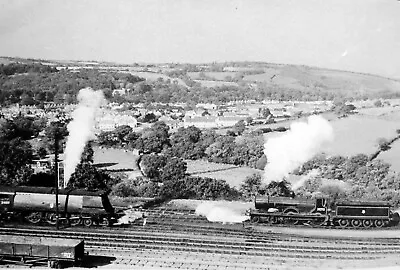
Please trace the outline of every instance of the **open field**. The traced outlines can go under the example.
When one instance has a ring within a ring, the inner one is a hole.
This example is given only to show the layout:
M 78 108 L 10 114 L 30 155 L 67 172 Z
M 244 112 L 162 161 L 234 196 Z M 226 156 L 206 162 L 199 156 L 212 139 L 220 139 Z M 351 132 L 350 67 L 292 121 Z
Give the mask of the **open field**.
M 230 185 L 238 188 L 243 181 L 244 181 L 246 177 L 251 175 L 255 173 L 261 173 L 262 171 L 248 167 L 240 167 L 232 165 L 227 164 L 223 164 L 213 163 L 205 161 L 187 161 L 188 167 L 187 171 L 193 176 L 205 177 L 209 177 L 217 179 L 224 180 Z
M 375 93 L 382 91 L 397 92 L 400 88 L 400 82 L 395 80 L 388 79 L 383 77 L 371 75 L 335 70 L 322 69 L 304 66 L 288 65 L 270 65 L 270 67 L 266 68 L 264 74 L 248 75 L 244 77 L 244 81 L 259 82 L 264 82 L 268 84 L 295 89 L 321 89 L 342 91 L 345 92 L 349 91 Z
M 226 85 L 227 86 L 237 86 L 239 85 L 235 82 L 218 81 L 200 80 L 194 80 L 195 82 L 200 83 L 202 87 L 217 87 Z
M 120 170 L 124 169 L 129 170 L 137 170 L 136 163 L 137 156 L 133 154 L 133 152 L 126 151 L 122 149 L 104 148 L 93 147 L 94 153 L 94 164 L 100 168 L 106 168 L 110 170 Z
M 354 115 L 346 118 L 339 119 L 331 122 L 334 132 L 334 141 L 327 151 L 329 154 L 349 156 L 361 153 L 371 154 L 378 149 L 378 139 L 381 138 L 392 139 L 396 134 L 396 129 L 400 129 L 400 124 L 393 121 L 385 120 L 372 117 L 358 115 Z
M 148 72 L 142 72 L 136 71 L 138 72 L 132 71 L 128 73 L 130 73 L 135 76 L 138 76 L 150 81 L 157 81 L 157 79 L 162 78 L 165 80 L 171 80 L 171 82 L 175 80 L 176 82 L 177 80 L 178 84 L 186 87 L 188 86 L 180 79 L 178 78 L 172 78 L 166 75 L 160 73 Z
M 238 73 L 236 72 L 204 72 L 204 74 L 208 77 L 212 78 L 216 80 L 226 80 L 224 79 L 228 76 L 231 76 L 232 78 Z M 188 72 L 189 77 L 193 80 L 197 80 L 202 78 L 199 76 L 200 72 Z
M 338 119 L 333 117 L 326 117 L 330 122 L 333 128 L 334 134 L 334 141 L 325 149 L 320 150 L 330 155 L 354 156 L 361 153 L 369 155 L 375 152 L 378 148 L 378 139 L 384 138 L 389 140 L 396 136 L 396 132 L 400 127 L 400 108 L 396 107 L 397 110 L 390 110 L 383 108 L 381 112 L 378 110 L 371 110 L 372 114 L 351 115 L 345 118 Z M 391 169 L 400 173 L 400 142 L 396 141 L 390 150 L 381 153 L 378 157 L 392 165 Z M 265 140 L 280 136 L 284 133 L 278 132 L 264 133 Z M 281 125 L 288 127 L 294 121 L 286 121 Z
M 193 176 L 208 177 L 224 180 L 230 185 L 235 187 L 239 187 L 243 180 L 248 176 L 261 171 L 247 167 L 242 167 L 226 164 L 211 163 L 206 161 L 199 160 L 199 161 L 189 161 L 187 161 L 187 172 Z M 94 164 L 100 168 L 112 170 L 125 170 L 130 174 L 136 175 L 138 171 L 135 162 L 137 158 L 132 152 L 125 152 L 125 150 L 119 149 L 94 148 L 95 153 L 94 156 Z
M 378 158 L 383 160 L 388 163 L 391 164 L 391 168 L 392 170 L 397 172 L 400 173 L 400 142 L 399 140 L 392 144 L 392 145 L 390 150 L 383 152 L 378 156 Z

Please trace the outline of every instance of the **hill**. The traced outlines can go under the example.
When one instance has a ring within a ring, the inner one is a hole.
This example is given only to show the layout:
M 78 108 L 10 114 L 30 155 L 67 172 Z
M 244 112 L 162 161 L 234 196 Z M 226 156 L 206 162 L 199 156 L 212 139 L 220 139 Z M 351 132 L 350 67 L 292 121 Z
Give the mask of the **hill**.
M 264 72 L 260 74 L 250 75 L 246 75 L 243 79 L 244 81 L 261 82 L 271 85 L 279 86 L 284 88 L 303 89 L 313 89 L 346 91 L 354 91 L 361 94 L 375 92 L 373 93 L 386 92 L 396 92 L 400 91 L 400 81 L 375 75 L 358 73 L 345 71 L 333 70 L 304 66 L 294 65 L 278 65 L 270 64 L 269 66 L 264 68 Z
M 400 80 L 388 78 L 376 75 L 298 65 L 279 64 L 259 62 L 235 62 L 200 64 L 178 64 L 174 63 L 152 64 L 134 64 L 130 65 L 96 61 L 66 61 L 16 58 L 8 57 L 0 57 L 0 62 L 5 64 L 13 62 L 28 63 L 35 62 L 60 67 L 108 70 L 126 72 L 143 77 L 150 81 L 155 81 L 161 78 L 165 80 L 169 79 L 183 86 L 190 88 L 184 78 L 191 80 L 206 88 L 212 88 L 224 86 L 236 87 L 249 86 L 255 88 L 265 88 L 278 90 L 307 92 L 322 93 L 330 93 L 323 98 L 333 99 L 340 92 L 345 96 L 359 99 L 366 98 L 377 98 L 382 97 L 391 98 L 400 96 Z M 175 72 L 175 76 L 171 75 Z

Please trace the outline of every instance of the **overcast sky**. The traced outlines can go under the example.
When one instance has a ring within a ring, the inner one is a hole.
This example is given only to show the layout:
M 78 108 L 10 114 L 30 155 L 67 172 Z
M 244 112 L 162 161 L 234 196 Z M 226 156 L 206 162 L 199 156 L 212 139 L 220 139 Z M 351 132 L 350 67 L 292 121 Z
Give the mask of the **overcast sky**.
M 125 63 L 144 62 L 181 62 L 204 63 L 214 61 L 238 61 L 245 60 L 308 65 L 378 74 L 388 77 L 400 78 L 400 1 L 396 0 L 248 0 L 238 1 L 216 0 L 96 0 L 0 0 L 0 55 L 50 59 L 101 60 Z

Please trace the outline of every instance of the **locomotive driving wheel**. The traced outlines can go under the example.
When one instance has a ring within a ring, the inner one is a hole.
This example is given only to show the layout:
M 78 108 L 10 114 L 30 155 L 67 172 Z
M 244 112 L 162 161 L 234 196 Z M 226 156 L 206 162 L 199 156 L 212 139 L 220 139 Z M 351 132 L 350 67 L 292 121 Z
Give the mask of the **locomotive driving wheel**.
M 384 221 L 382 220 L 375 220 L 375 221 L 374 223 L 375 227 L 380 228 L 384 226 Z
M 359 227 L 362 225 L 362 221 L 358 219 L 353 219 L 351 222 L 352 227 L 358 228 Z
M 47 213 L 46 216 L 46 222 L 52 225 L 55 225 L 57 222 L 57 217 L 55 213 Z
M 320 213 L 318 213 L 315 215 L 319 217 L 315 218 L 314 218 L 309 221 L 309 224 L 313 226 L 320 226 L 324 225 L 324 224 L 326 220 L 326 218 Z
M 105 226 L 106 227 L 110 226 L 110 222 L 108 218 L 103 218 L 100 223 L 101 226 Z
M 372 226 L 373 224 L 374 223 L 370 220 L 367 219 L 363 220 L 363 227 L 368 228 Z
M 90 218 L 85 218 L 83 221 L 83 225 L 87 227 L 89 227 L 93 225 L 93 220 Z
M 288 215 L 288 216 L 283 218 L 283 223 L 292 225 L 296 225 L 300 222 L 297 220 L 293 217 L 292 216 L 299 213 L 296 210 L 292 209 L 291 209 L 284 212 L 284 213 Z
M 42 213 L 38 212 L 31 212 L 30 214 L 26 216 L 26 219 L 31 223 L 36 224 L 40 222 L 42 217 Z
M 255 223 L 259 223 L 260 221 L 260 217 L 256 216 L 252 216 L 254 217 L 251 217 L 251 222 Z
M 345 219 L 339 219 L 338 222 L 339 226 L 343 228 L 348 227 L 349 225 L 349 220 Z
M 80 222 L 82 221 L 80 216 L 76 216 L 74 215 L 69 218 L 69 222 L 71 226 L 77 226 L 82 223 Z

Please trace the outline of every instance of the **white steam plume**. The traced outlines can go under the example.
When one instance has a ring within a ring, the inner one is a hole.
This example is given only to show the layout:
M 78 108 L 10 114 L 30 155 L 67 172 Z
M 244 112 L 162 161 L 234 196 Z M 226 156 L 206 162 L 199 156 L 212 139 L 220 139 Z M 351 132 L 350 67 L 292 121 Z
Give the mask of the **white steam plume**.
M 213 222 L 222 222 L 223 224 L 230 223 L 240 223 L 244 221 L 249 219 L 249 217 L 244 215 L 241 215 L 237 213 L 233 210 L 228 208 L 225 206 L 218 206 L 218 204 L 213 202 L 205 202 L 197 206 L 196 211 L 195 211 L 197 215 L 204 216 L 206 217 L 208 221 Z
M 306 183 L 306 181 L 314 177 L 317 177 L 320 173 L 321 172 L 317 169 L 312 169 L 308 174 L 301 177 L 297 182 L 293 183 L 292 184 L 292 190 L 295 191 L 301 187 Z
M 320 116 L 310 116 L 307 122 L 298 122 L 294 123 L 290 126 L 290 130 L 281 136 L 276 138 L 271 138 L 264 144 L 264 152 L 267 157 L 268 162 L 265 167 L 264 178 L 266 185 L 272 181 L 280 181 L 295 169 L 321 151 L 323 146 L 333 140 L 333 129 L 327 120 Z
M 73 120 L 67 126 L 69 133 L 66 144 L 64 166 L 64 185 L 67 185 L 70 177 L 79 163 L 85 146 L 88 141 L 95 138 L 95 121 L 96 113 L 100 106 L 106 102 L 102 90 L 95 91 L 91 88 L 84 88 L 79 91 L 77 98 L 79 102 L 77 108 L 73 111 L 72 116 Z

